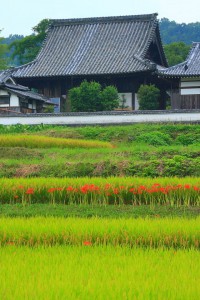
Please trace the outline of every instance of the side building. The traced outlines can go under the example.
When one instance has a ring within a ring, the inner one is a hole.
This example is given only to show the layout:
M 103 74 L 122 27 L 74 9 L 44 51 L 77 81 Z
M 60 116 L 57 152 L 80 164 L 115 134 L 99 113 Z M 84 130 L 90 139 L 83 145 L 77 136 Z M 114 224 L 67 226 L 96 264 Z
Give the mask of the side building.
M 18 84 L 16 84 L 15 80 L 11 76 L 13 71 L 4 71 L 0 72 L 0 114 L 26 113 L 39 113 L 44 111 L 45 107 L 53 105 L 47 97 L 31 91 L 29 88 Z
M 157 71 L 161 68 L 166 68 L 167 64 L 161 40 L 159 28 L 159 23 L 157 19 L 157 14 L 151 14 L 147 15 L 125 16 L 95 18 L 52 20 L 51 24 L 41 50 L 36 59 L 30 63 L 14 69 L 12 75 L 17 83 L 39 90 L 37 91 L 61 105 L 61 111 L 70 111 L 70 103 L 68 97 L 68 90 L 73 87 L 78 86 L 83 80 L 96 81 L 104 86 L 113 85 L 117 87 L 120 97 L 125 101 L 124 105 L 130 110 L 134 110 L 138 109 L 138 105 L 137 92 L 141 84 L 155 84 L 161 91 L 160 109 L 165 109 L 166 91 L 168 85 L 165 80 L 158 78 Z
M 164 79 L 168 81 L 171 86 L 169 92 L 171 99 L 171 103 L 172 109 L 200 109 L 200 42 L 195 42 L 197 43 L 193 43 L 191 50 L 187 58 L 184 62 L 177 65 L 171 67 L 160 72 L 160 76 Z

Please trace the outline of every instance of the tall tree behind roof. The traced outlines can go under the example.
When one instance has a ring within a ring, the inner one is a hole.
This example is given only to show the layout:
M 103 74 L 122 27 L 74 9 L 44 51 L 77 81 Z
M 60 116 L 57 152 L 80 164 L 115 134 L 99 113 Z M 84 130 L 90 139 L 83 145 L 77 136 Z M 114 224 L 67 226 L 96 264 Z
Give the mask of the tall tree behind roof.
M 179 41 L 183 42 L 188 45 L 192 45 L 192 42 L 199 42 L 200 40 L 200 22 L 190 23 L 189 24 L 183 23 L 177 23 L 166 18 L 162 18 L 160 21 L 160 30 L 162 38 L 164 44 L 169 44 L 175 42 L 179 42 Z
M 164 47 L 165 53 L 167 57 L 169 65 L 170 66 L 172 66 L 180 63 L 186 60 L 188 54 L 190 49 L 190 46 L 185 44 L 184 42 L 173 42 L 173 43 L 165 45 Z
M 33 30 L 33 34 L 25 37 L 23 39 L 17 40 L 16 40 L 10 44 L 9 49 L 13 50 L 12 57 L 13 59 L 17 58 L 19 60 L 20 64 L 25 64 L 35 59 L 35 58 L 40 50 L 42 43 L 43 42 L 50 22 L 48 19 L 44 19 L 37 25 L 31 30 Z
M 6 55 L 7 49 L 7 45 L 3 44 L 1 44 L 1 43 L 3 39 L 4 38 L 0 37 L 0 70 L 6 69 L 7 67 L 7 62 Z M 1 34 L 1 29 L 0 32 Z

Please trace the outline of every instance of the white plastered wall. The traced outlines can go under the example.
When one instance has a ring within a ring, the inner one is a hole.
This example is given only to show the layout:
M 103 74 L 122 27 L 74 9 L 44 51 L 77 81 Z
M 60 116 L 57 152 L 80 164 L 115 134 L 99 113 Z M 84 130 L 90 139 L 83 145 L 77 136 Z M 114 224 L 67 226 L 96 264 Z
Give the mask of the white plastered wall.
M 8 96 L 10 95 L 10 106 L 9 104 L 0 104 L 0 107 L 18 107 L 19 105 L 19 99 L 17 95 L 11 94 L 11 96 L 7 91 L 1 90 L 0 91 L 0 96 L 5 96 L 3 95 Z
M 123 103 L 125 109 L 133 110 L 132 109 L 132 93 L 118 93 L 120 101 L 120 106 L 122 106 L 123 97 L 125 101 L 124 104 Z
M 180 87 L 181 95 L 199 95 L 200 93 L 200 78 L 184 78 L 182 79 L 181 80 Z
M 10 101 L 10 106 L 13 107 L 18 107 L 19 105 L 19 99 L 17 95 L 11 94 Z
M 139 103 L 137 94 L 135 94 L 135 110 L 139 110 Z

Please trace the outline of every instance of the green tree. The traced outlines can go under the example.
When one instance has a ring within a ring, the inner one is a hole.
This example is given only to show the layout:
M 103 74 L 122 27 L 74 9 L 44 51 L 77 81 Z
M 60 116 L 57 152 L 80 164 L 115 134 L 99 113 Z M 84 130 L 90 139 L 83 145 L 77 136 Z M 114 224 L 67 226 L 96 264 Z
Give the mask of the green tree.
M 48 27 L 50 23 L 50 20 L 46 19 L 44 19 L 37 25 L 31 30 L 33 30 L 33 34 L 25 37 L 23 39 L 17 40 L 16 40 L 9 45 L 9 48 L 13 51 L 12 55 L 12 59 L 16 59 L 17 58 L 19 60 L 20 64 L 24 64 L 34 60 L 40 50 L 43 41 L 44 41 Z
M 86 111 L 86 112 L 93 111 L 99 111 L 112 110 L 117 107 L 118 107 L 119 103 L 118 97 L 118 93 L 116 88 L 112 86 L 107 86 L 106 88 L 102 89 L 101 85 L 95 81 L 89 82 L 85 80 L 84 80 L 79 87 L 76 87 L 69 90 L 69 98 L 71 102 L 71 110 L 75 112 Z
M 160 30 L 162 38 L 164 44 L 169 44 L 174 42 L 181 41 L 188 45 L 192 44 L 192 42 L 199 42 L 200 40 L 200 22 L 190 23 L 187 24 L 183 23 L 177 23 L 166 18 L 162 18 L 159 23 Z
M 190 46 L 185 44 L 184 42 L 175 42 L 164 46 L 164 48 L 169 65 L 170 66 L 172 66 L 180 63 L 186 60 L 188 54 L 190 49 Z
M 114 109 L 115 108 L 119 107 L 119 98 L 117 89 L 113 86 L 107 86 L 102 90 L 101 95 L 100 111 L 110 111 Z
M 8 65 L 7 57 L 6 59 L 6 55 L 8 48 L 7 50 L 7 45 L 3 44 L 2 43 L 2 42 L 4 38 L 2 37 L 0 37 L 0 70 L 3 70 L 7 68 L 8 67 L 7 63 Z M 1 34 L 1 29 L 0 32 Z
M 159 108 L 159 104 L 160 92 L 158 88 L 153 85 L 141 85 L 138 91 L 139 109 L 142 110 L 155 110 Z

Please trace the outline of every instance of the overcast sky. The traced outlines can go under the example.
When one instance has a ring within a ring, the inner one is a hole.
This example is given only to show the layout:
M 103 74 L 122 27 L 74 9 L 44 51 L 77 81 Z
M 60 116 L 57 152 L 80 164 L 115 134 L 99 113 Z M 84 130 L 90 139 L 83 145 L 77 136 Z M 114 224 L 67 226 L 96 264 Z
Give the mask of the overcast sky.
M 159 13 L 158 18 L 162 18 L 165 17 L 171 20 L 174 20 L 179 23 L 183 23 L 200 22 L 200 0 L 120 0 L 43 0 L 0 0 L 1 13 L 0 22 L 0 29 L 4 29 L 0 35 L 6 37 L 10 34 L 19 34 L 28 35 L 32 33 L 32 28 L 45 18 L 52 19 L 60 19 L 90 17 L 112 16 L 140 14 Z

